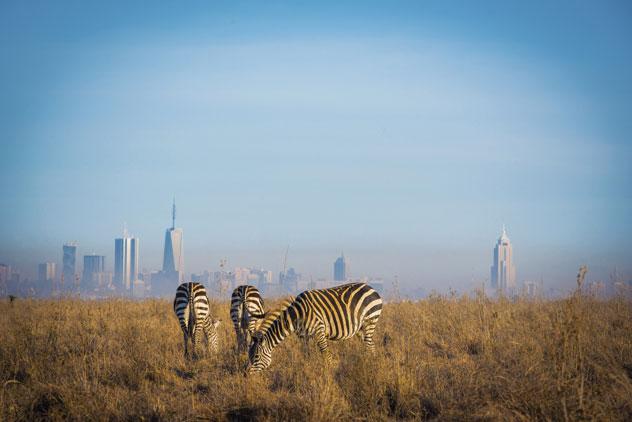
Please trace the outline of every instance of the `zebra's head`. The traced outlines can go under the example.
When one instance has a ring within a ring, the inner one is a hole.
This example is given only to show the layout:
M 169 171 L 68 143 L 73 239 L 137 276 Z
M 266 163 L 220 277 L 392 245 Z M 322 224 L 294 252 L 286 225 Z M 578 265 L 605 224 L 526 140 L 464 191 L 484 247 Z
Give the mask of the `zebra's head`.
M 272 360 L 271 355 L 272 349 L 267 338 L 263 334 L 260 330 L 253 334 L 251 344 L 248 353 L 249 361 L 246 370 L 247 374 L 255 373 L 267 368 L 271 363 Z

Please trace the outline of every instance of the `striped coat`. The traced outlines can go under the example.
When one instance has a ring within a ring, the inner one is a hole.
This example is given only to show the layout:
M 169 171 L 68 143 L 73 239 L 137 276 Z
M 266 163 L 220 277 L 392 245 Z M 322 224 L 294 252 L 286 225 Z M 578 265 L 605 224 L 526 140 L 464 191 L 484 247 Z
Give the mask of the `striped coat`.
M 284 311 L 294 302 L 295 298 L 294 296 L 288 296 L 287 298 L 283 299 L 275 309 L 269 310 L 264 313 L 264 317 L 256 321 L 255 328 L 255 332 L 265 330 L 269 328 L 272 324 L 279 316 Z
M 207 341 L 207 348 L 217 352 L 218 344 L 216 327 L 220 324 L 220 320 L 213 320 L 209 311 L 209 302 L 204 285 L 197 283 L 190 282 L 181 284 L 177 289 L 174 301 L 174 311 L 179 321 L 184 337 L 184 353 L 185 357 L 189 357 L 188 343 L 190 338 L 193 348 L 193 356 L 195 357 L 198 352 L 202 337 L 205 336 Z
M 382 300 L 377 292 L 366 283 L 352 283 L 327 289 L 306 291 L 300 294 L 292 304 L 281 312 L 279 316 L 255 333 L 249 349 L 249 362 L 247 370 L 250 374 L 266 368 L 271 364 L 272 350 L 294 331 L 305 337 L 314 337 L 328 364 L 333 361 L 328 345 L 329 340 L 344 340 L 359 334 L 370 351 L 374 351 L 373 334 L 382 309 Z
M 245 350 L 250 338 L 255 331 L 257 324 L 265 317 L 264 305 L 263 300 L 257 288 L 249 285 L 241 285 L 234 289 L 231 298 L 230 316 L 236 333 L 237 341 L 237 346 L 239 351 Z

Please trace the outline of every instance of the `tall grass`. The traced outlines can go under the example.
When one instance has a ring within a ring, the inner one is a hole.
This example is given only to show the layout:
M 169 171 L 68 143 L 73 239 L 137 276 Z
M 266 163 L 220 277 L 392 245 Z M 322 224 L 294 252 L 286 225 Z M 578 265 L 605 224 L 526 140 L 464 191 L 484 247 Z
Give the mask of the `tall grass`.
M 367 355 L 359 338 L 330 344 L 337 362 L 327 369 L 314 342 L 305 345 L 294 336 L 275 349 L 272 366 L 260 375 L 244 377 L 245 356 L 235 354 L 236 339 L 229 322 L 229 303 L 212 303 L 212 314 L 224 319 L 219 329 L 220 352 L 191 362 L 184 361 L 181 331 L 168 301 L 154 300 L 139 302 L 111 300 L 93 302 L 72 300 L 48 301 L 22 300 L 0 302 L 0 420 L 67 419 L 194 419 L 233 420 L 242 419 L 381 420 L 393 419 L 544 420 L 632 420 L 632 309 L 629 302 L 621 298 L 605 301 L 577 294 L 563 301 L 493 301 L 481 294 L 476 298 L 436 297 L 416 303 L 404 302 L 386 304 L 376 333 L 377 355 Z

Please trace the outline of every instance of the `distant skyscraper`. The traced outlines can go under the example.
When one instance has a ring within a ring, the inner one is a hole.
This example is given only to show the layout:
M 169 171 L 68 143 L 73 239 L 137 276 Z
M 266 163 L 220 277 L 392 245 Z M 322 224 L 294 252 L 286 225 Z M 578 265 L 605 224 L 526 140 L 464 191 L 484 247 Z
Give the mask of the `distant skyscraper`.
M 56 274 L 56 264 L 53 262 L 46 262 L 38 265 L 38 281 L 43 282 L 50 282 L 55 280 Z
M 536 282 L 530 281 L 525 281 L 523 284 L 523 295 L 529 298 L 535 298 L 542 293 L 541 292 L 540 284 Z
M 334 281 L 346 281 L 347 277 L 346 272 L 346 263 L 344 255 L 344 253 L 341 253 L 341 256 L 335 261 L 334 266 Z
M 166 230 L 164 247 L 163 268 L 163 272 L 166 279 L 174 282 L 174 284 L 180 283 L 183 279 L 183 233 L 181 228 L 175 228 L 176 207 L 174 198 L 172 209 L 172 226 Z
M 117 288 L 131 294 L 134 284 L 138 279 L 138 275 L 140 271 L 139 260 L 139 238 L 129 237 L 126 229 L 122 238 L 115 239 L 115 268 L 114 281 Z
M 8 265 L 0 263 L 0 295 L 4 295 L 8 294 L 8 286 L 11 276 L 11 267 Z
M 290 268 L 285 272 L 281 272 L 279 279 L 280 283 L 285 291 L 289 293 L 295 294 L 298 289 L 298 284 L 301 278 L 301 274 L 297 273 L 294 268 Z
M 84 255 L 83 262 L 83 267 L 82 284 L 84 289 L 93 289 L 99 286 L 99 279 L 105 271 L 105 256 L 91 254 L 93 255 Z
M 503 225 L 502 233 L 497 242 L 494 248 L 493 257 L 493 263 L 491 267 L 491 287 L 496 289 L 499 292 L 512 294 L 515 290 L 515 269 L 513 259 L 512 247 L 504 226 Z
M 63 260 L 62 277 L 64 278 L 64 282 L 66 286 L 71 286 L 75 280 L 76 270 L 77 242 L 69 242 L 63 245 Z

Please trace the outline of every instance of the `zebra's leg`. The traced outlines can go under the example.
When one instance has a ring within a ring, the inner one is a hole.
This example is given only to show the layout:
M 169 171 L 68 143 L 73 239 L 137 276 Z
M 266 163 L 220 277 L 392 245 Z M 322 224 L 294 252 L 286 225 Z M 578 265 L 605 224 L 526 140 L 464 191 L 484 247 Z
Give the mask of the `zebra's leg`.
M 200 345 L 202 338 L 202 324 L 197 323 L 193 331 L 192 341 L 193 351 L 193 355 L 194 359 L 199 357 Z
M 373 341 L 373 335 L 377 324 L 377 320 L 373 319 L 369 320 L 365 320 L 362 329 L 363 340 L 368 350 L 373 353 L 375 352 L 375 345 Z
M 234 327 L 235 331 L 236 338 L 237 344 L 237 352 L 240 353 L 241 353 L 242 349 L 242 345 L 241 334 L 240 329 L 236 326 Z
M 204 335 L 206 339 L 206 347 L 207 351 L 211 350 L 213 346 L 212 339 L 213 339 L 211 331 L 210 322 L 209 318 L 207 318 L 204 323 L 203 327 Z
M 189 357 L 188 344 L 188 337 L 187 332 L 183 330 L 184 349 L 184 355 L 185 359 L 188 359 Z
M 323 328 L 322 327 L 316 330 L 315 336 L 317 344 L 321 352 L 324 356 L 327 364 L 330 365 L 333 363 L 333 357 L 328 347 L 328 342 Z
M 242 343 L 241 346 L 242 350 L 247 352 L 250 342 L 250 338 L 249 333 L 247 329 L 242 328 L 241 335 L 241 339 Z
M 204 332 L 206 337 L 207 343 L 207 349 L 213 352 L 217 352 L 218 350 L 217 333 L 216 328 L 218 324 L 219 326 L 219 321 L 211 321 L 208 317 L 204 325 Z

